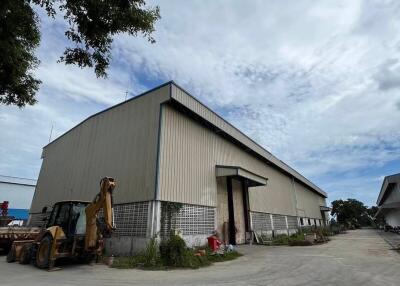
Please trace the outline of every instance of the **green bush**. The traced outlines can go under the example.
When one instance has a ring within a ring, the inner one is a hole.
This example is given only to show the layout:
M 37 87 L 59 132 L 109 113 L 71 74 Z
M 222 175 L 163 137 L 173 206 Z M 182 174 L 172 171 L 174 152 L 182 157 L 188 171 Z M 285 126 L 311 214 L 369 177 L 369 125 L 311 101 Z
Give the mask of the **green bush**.
M 187 247 L 185 241 L 178 235 L 171 234 L 170 238 L 161 242 L 159 246 L 159 252 L 157 248 L 158 245 L 155 239 L 150 240 L 144 252 L 140 255 L 129 257 L 121 257 L 115 258 L 112 267 L 117 268 L 134 268 L 141 267 L 147 269 L 184 268 L 190 268 L 194 269 L 210 265 L 214 262 L 220 262 L 234 259 L 243 255 L 235 251 L 225 252 L 221 254 L 212 252 L 209 248 L 204 247 L 194 250 Z M 196 255 L 196 252 L 200 249 L 205 249 L 205 256 Z
M 332 232 L 330 228 L 325 226 L 326 227 L 321 227 L 317 228 L 316 233 L 321 236 L 326 237 L 331 236 L 332 234 Z
M 171 234 L 168 240 L 161 242 L 160 247 L 160 254 L 165 266 L 183 267 L 187 262 L 189 256 L 187 247 L 185 242 L 179 235 Z
M 301 233 L 306 234 L 310 234 L 315 233 L 316 228 L 312 226 L 307 226 L 309 227 L 302 227 L 300 230 Z
M 305 238 L 305 234 L 302 232 L 298 232 L 293 234 L 289 237 L 289 241 L 292 240 L 290 241 L 297 240 L 304 240 Z
M 289 239 L 288 235 L 284 234 L 280 234 L 273 238 L 272 243 L 274 245 L 288 245 Z
M 303 233 L 301 231 L 291 235 L 289 239 L 288 244 L 290 246 L 302 246 L 311 245 L 313 244 L 305 240 L 305 233 Z

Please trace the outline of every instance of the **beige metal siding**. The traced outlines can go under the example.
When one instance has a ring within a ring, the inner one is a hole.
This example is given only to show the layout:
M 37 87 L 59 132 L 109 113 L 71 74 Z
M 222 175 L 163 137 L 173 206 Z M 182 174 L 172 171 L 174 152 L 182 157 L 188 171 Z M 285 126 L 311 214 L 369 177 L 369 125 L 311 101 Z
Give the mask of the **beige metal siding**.
M 39 212 L 44 205 L 50 205 L 57 201 L 73 199 L 78 200 L 92 200 L 94 196 L 99 190 L 99 181 L 104 176 L 114 176 L 118 182 L 114 195 L 115 203 L 121 203 L 150 200 L 154 199 L 157 155 L 157 149 L 160 103 L 169 97 L 170 86 L 167 85 L 138 98 L 117 106 L 90 118 L 68 132 L 45 148 L 43 162 L 30 212 Z
M 224 229 L 224 222 L 227 227 L 229 220 L 228 195 L 227 188 L 227 183 L 226 178 L 225 178 L 219 177 L 221 178 L 217 178 L 217 200 L 218 204 L 217 209 L 217 230 L 223 240 L 224 241 L 228 241 L 228 237 L 225 237 L 224 233 L 228 233 Z
M 304 217 L 322 219 L 322 215 L 320 210 L 320 206 L 325 206 L 326 203 L 324 198 L 312 192 L 308 189 L 299 183 L 295 182 L 295 187 L 297 198 L 298 211 L 299 215 Z
M 387 196 L 384 201 L 384 204 L 396 203 L 400 202 L 400 185 L 398 184 L 393 185 L 389 186 L 390 190 L 389 189 L 390 193 Z
M 200 116 L 231 136 L 268 160 L 278 167 L 284 170 L 293 176 L 298 180 L 309 186 L 315 191 L 326 197 L 327 195 L 321 189 L 299 173 L 267 151 L 236 128 L 221 118 L 215 113 L 187 93 L 185 91 L 174 84 L 171 85 L 171 97 Z
M 163 106 L 162 119 L 159 177 L 160 199 L 163 200 L 210 206 L 216 206 L 217 192 L 215 166 L 219 165 L 238 166 L 269 179 L 267 186 L 249 188 L 250 209 L 254 211 L 269 212 L 291 215 L 295 215 L 295 201 L 291 178 L 245 152 L 242 149 L 169 106 Z
M 264 212 L 296 216 L 296 209 L 295 198 L 293 190 L 292 179 L 279 171 L 265 164 L 266 171 L 265 175 L 268 179 L 267 187 L 257 187 L 249 189 L 249 197 L 250 209 L 253 211 Z

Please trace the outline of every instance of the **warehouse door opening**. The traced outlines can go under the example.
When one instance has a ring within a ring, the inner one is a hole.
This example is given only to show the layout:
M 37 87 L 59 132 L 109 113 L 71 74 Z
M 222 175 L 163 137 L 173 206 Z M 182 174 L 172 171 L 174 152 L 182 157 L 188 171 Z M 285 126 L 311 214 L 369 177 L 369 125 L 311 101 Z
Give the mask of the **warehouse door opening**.
M 217 230 L 221 238 L 225 244 L 233 244 L 231 245 L 244 244 L 246 241 L 246 232 L 250 231 L 248 191 L 250 187 L 264 185 L 267 183 L 267 179 L 254 174 L 239 167 L 221 166 L 216 166 L 217 184 Z
M 217 178 L 217 230 L 221 239 L 223 240 L 225 244 L 231 244 L 233 245 L 245 243 L 246 231 L 248 231 L 249 226 L 248 221 L 248 211 L 247 190 L 245 187 L 244 182 L 239 178 L 226 177 L 222 178 Z
M 234 245 L 239 244 L 244 244 L 246 236 L 246 231 L 249 231 L 248 226 L 248 217 L 246 199 L 246 191 L 244 187 L 243 181 L 235 178 L 228 177 L 228 183 L 227 181 L 228 191 L 228 199 L 229 221 L 229 243 Z

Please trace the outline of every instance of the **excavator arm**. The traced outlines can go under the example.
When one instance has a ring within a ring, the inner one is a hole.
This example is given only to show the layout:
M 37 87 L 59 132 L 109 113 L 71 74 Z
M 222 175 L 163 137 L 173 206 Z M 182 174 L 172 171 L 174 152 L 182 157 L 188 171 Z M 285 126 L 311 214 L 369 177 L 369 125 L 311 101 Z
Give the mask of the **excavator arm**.
M 115 179 L 108 177 L 106 177 L 101 180 L 100 185 L 100 192 L 95 198 L 92 203 L 87 206 L 85 210 L 86 216 L 86 225 L 85 246 L 85 250 L 88 251 L 92 250 L 97 247 L 98 235 L 97 222 L 97 218 L 98 214 L 101 209 L 103 210 L 106 227 L 107 231 L 111 232 L 114 228 L 113 221 L 113 208 L 112 194 L 115 187 Z

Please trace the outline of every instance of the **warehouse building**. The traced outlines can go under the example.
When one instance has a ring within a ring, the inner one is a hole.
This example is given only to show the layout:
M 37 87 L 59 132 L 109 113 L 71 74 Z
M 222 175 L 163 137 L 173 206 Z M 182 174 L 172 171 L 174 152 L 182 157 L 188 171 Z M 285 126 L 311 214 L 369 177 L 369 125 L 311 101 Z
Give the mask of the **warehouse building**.
M 380 192 L 377 201 L 377 205 L 379 208 L 377 213 L 375 217 L 380 213 L 384 215 L 386 225 L 390 226 L 393 228 L 400 227 L 400 173 L 388 176 L 384 178 Z
M 251 231 L 264 231 L 270 233 L 286 233 L 295 231 L 302 226 L 326 224 L 326 193 L 300 174 L 257 144 L 173 82 L 168 82 L 143 94 L 91 116 L 43 148 L 43 161 L 30 213 L 31 224 L 40 223 L 42 206 L 62 200 L 91 200 L 98 191 L 98 184 L 101 177 L 106 176 L 116 177 L 117 185 L 114 195 L 114 207 L 117 229 L 112 239 L 107 241 L 107 248 L 116 254 L 133 252 L 144 247 L 147 240 L 158 234 L 162 236 L 172 229 L 178 229 L 190 245 L 203 244 L 207 236 L 217 230 L 225 241 L 234 244 L 245 243 Z

